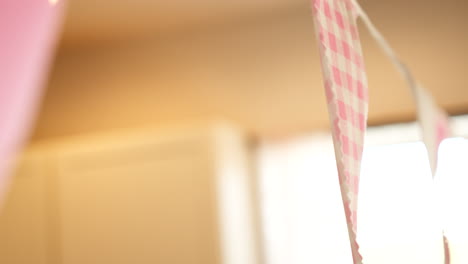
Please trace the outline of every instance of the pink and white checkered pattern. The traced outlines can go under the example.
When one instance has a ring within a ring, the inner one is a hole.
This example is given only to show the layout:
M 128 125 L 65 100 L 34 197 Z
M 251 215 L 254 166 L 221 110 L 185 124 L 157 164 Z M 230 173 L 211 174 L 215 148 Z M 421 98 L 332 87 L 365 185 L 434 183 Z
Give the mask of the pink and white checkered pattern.
M 362 259 L 358 251 L 358 245 L 356 241 L 356 217 L 359 176 L 363 142 L 366 126 L 368 101 L 367 92 L 367 82 L 356 23 L 358 15 L 362 16 L 369 30 L 393 61 L 407 80 L 417 103 L 418 117 L 422 129 L 423 139 L 427 149 L 433 175 L 436 171 L 438 150 L 441 141 L 450 135 L 448 116 L 442 109 L 438 108 L 430 94 L 416 82 L 409 71 L 397 57 L 389 45 L 373 25 L 359 5 L 353 0 L 313 0 L 314 13 L 318 35 L 324 80 L 331 123 L 341 189 L 352 249 L 354 263 L 362 263 Z M 450 262 L 448 242 L 444 234 L 445 258 L 446 264 Z
M 362 258 L 358 251 L 358 245 L 356 240 L 357 222 L 357 203 L 360 171 L 368 109 L 368 88 L 367 81 L 359 36 L 356 24 L 357 15 L 354 5 L 348 0 L 313 0 L 313 6 L 316 29 L 318 36 L 324 82 L 331 124 L 341 190 L 351 245 L 354 264 L 362 263 Z

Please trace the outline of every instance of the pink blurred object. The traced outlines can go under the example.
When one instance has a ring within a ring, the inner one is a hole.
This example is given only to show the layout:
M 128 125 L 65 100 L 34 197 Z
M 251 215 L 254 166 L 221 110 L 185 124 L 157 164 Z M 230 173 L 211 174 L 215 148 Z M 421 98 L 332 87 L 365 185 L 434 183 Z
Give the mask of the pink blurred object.
M 58 1 L 40 0 L 0 0 L 0 7 L 0 203 L 4 194 L 12 161 L 20 149 L 29 133 L 41 93 L 41 88 L 45 82 L 50 62 L 56 41 L 64 6 L 63 0 Z

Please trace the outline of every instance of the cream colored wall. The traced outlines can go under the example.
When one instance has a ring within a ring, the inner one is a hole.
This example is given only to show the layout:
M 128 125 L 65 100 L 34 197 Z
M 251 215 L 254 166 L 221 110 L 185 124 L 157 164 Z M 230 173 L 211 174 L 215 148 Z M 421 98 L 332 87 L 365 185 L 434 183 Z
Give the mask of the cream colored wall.
M 72 149 L 59 155 L 57 163 L 60 194 L 58 198 L 62 222 L 60 228 L 63 262 L 68 264 L 93 263 L 220 263 L 219 238 L 214 181 L 216 176 L 212 171 L 213 161 L 205 135 L 183 137 L 174 141 L 161 142 L 155 143 L 151 141 L 129 142 L 126 146 L 110 145 L 100 150 L 93 150 L 92 146 L 85 151 Z
M 140 126 L 148 124 L 159 125 L 183 120 L 208 119 L 221 116 L 230 119 L 260 136 L 291 135 L 326 128 L 328 123 L 317 50 L 314 39 L 313 22 L 308 7 L 282 14 L 220 26 L 214 25 L 203 30 L 168 33 L 149 32 L 126 40 L 92 43 L 81 46 L 65 46 L 59 52 L 33 140 L 40 140 L 59 136 Z M 468 112 L 468 91 L 465 70 L 468 66 L 468 36 L 465 29 L 468 24 L 467 5 L 462 3 L 441 5 L 434 3 L 423 5 L 417 2 L 367 1 L 364 6 L 397 50 L 440 103 L 452 113 Z M 414 106 L 404 83 L 363 29 L 362 36 L 370 86 L 370 124 L 411 120 L 414 116 Z
M 45 142 L 29 148 L 20 164 L 4 209 L 0 217 L 0 262 L 7 264 L 36 263 L 40 264 L 117 263 L 230 264 L 257 264 L 259 251 L 255 246 L 259 240 L 255 225 L 250 180 L 253 175 L 248 171 L 249 160 L 246 135 L 240 130 L 225 123 L 182 125 L 161 129 L 142 129 L 119 133 L 112 133 Z

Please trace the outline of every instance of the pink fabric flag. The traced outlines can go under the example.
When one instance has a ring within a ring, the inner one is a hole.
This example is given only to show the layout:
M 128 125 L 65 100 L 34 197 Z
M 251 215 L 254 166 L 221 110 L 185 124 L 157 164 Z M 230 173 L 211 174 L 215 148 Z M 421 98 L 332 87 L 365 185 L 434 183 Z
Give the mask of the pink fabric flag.
M 417 105 L 417 113 L 419 122 L 421 127 L 421 131 L 424 143 L 426 147 L 433 176 L 435 177 L 437 166 L 439 145 L 444 139 L 450 137 L 450 127 L 448 115 L 440 108 L 436 104 L 432 96 L 421 85 L 416 84 L 413 90 L 414 90 L 413 95 Z M 448 239 L 443 231 L 444 256 L 445 260 L 445 264 L 450 264 L 450 249 Z
M 414 88 L 414 98 L 417 104 L 417 112 L 419 123 L 420 123 L 423 140 L 426 146 L 433 176 L 436 176 L 438 149 L 441 142 L 446 138 L 450 136 L 450 127 L 447 114 L 440 108 L 436 104 L 432 96 L 421 85 L 417 84 Z
M 63 3 L 49 0 L 1 0 L 0 5 L 0 204 L 4 194 L 9 172 L 15 155 L 20 148 L 28 134 L 40 94 L 40 87 L 43 86 L 55 41 L 63 8 Z
M 433 177 L 435 177 L 437 166 L 437 159 L 439 146 L 442 140 L 450 136 L 450 128 L 448 116 L 442 109 L 437 106 L 434 100 L 427 90 L 421 86 L 413 76 L 409 69 L 398 57 L 394 51 L 382 35 L 377 29 L 356 0 L 350 0 L 356 9 L 358 14 L 374 38 L 406 81 L 415 101 L 417 105 L 417 110 L 418 120 L 420 124 L 423 140 L 427 150 Z M 443 232 L 443 238 L 445 258 L 445 263 L 450 264 L 450 254 L 448 240 Z
M 431 169 L 434 177 L 436 170 L 438 149 L 439 145 L 443 139 L 449 136 L 450 132 L 447 114 L 437 106 L 429 92 L 417 82 L 410 70 L 399 58 L 395 52 L 383 36 L 374 25 L 368 16 L 361 7 L 356 0 L 350 0 L 357 11 L 358 16 L 360 17 L 371 34 L 403 77 L 407 83 L 410 90 L 417 105 L 418 118 L 421 128 L 424 142 L 428 152 Z
M 347 0 L 313 0 L 313 6 L 316 29 L 318 37 L 322 66 L 323 77 L 332 129 L 340 185 L 354 264 L 362 264 L 362 258 L 359 252 L 359 247 L 356 239 L 357 225 L 357 204 L 359 185 L 359 179 L 365 133 L 367 125 L 368 107 L 368 87 L 360 41 L 356 24 L 357 13 L 353 4 Z

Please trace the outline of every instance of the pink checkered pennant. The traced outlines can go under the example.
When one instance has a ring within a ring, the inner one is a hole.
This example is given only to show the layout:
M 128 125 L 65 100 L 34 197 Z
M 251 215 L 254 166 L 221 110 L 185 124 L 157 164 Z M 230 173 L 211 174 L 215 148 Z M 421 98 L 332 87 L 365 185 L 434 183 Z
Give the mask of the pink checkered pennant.
M 347 0 L 313 0 L 313 7 L 316 29 L 318 36 L 324 82 L 335 150 L 339 179 L 351 246 L 354 264 L 362 264 L 362 258 L 358 251 L 359 247 L 356 240 L 357 222 L 357 203 L 360 171 L 368 109 L 368 88 L 360 41 L 356 24 L 357 13 L 353 4 Z

